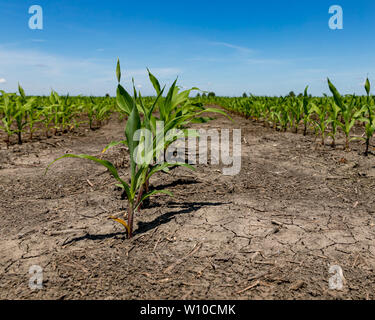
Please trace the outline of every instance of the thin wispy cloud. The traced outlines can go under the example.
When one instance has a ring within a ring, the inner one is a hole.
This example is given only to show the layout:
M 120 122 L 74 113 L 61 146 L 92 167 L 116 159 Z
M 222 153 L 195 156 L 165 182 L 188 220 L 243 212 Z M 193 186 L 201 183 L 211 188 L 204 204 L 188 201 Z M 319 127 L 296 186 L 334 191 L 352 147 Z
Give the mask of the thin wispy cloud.
M 48 65 L 41 63 L 37 64 L 36 63 L 35 67 L 42 68 L 48 68 Z
M 326 73 L 324 74 L 328 73 L 328 70 L 327 69 L 323 69 L 315 68 L 317 69 L 311 68 L 307 69 L 300 70 L 304 73 L 308 73 L 317 74 Z
M 185 59 L 186 61 L 197 62 L 214 62 L 212 63 L 219 62 L 223 62 L 227 60 L 227 59 L 222 58 L 208 57 L 192 57 L 194 58 L 189 58 Z
M 182 70 L 178 68 L 150 68 L 150 72 L 159 78 L 167 77 L 171 77 L 180 75 L 182 72 Z M 134 77 L 139 76 L 148 77 L 148 73 L 146 68 L 142 69 L 134 69 L 126 70 L 125 68 L 125 74 L 129 75 L 130 77 Z
M 87 59 L 73 58 L 46 53 L 41 51 L 31 50 L 12 50 L 0 49 L 0 66 L 3 70 L 16 69 L 20 67 L 27 67 L 29 68 L 46 69 L 43 71 L 56 76 L 67 74 L 79 70 L 82 72 L 89 71 L 91 67 L 93 72 L 102 72 L 107 71 L 102 64 L 95 62 L 95 59 Z
M 42 39 L 31 39 L 31 42 L 39 43 L 43 43 L 47 41 L 48 40 Z
M 248 54 L 256 52 L 254 50 L 246 47 L 240 46 L 233 44 L 225 42 L 210 42 L 210 45 L 217 46 L 227 47 L 228 48 L 233 49 L 240 52 L 244 53 L 248 53 Z
M 290 61 L 289 60 L 275 59 L 247 59 L 245 60 L 247 64 L 260 65 L 280 65 L 290 63 Z

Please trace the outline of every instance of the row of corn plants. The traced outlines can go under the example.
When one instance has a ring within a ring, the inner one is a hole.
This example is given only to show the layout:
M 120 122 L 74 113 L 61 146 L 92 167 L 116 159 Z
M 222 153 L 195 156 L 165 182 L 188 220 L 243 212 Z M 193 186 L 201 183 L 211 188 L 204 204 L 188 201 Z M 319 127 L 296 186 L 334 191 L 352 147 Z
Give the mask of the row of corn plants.
M 291 95 L 284 97 L 262 97 L 250 95 L 249 97 L 234 98 L 224 97 L 197 97 L 196 100 L 206 104 L 219 105 L 232 112 L 240 114 L 255 121 L 262 121 L 266 126 L 270 126 L 277 130 L 284 131 L 290 130 L 297 133 L 300 129 L 306 136 L 310 130 L 321 139 L 321 144 L 325 145 L 327 137 L 331 137 L 331 143 L 332 147 L 336 147 L 336 143 L 337 135 L 340 131 L 345 137 L 345 149 L 349 150 L 351 140 L 362 139 L 366 142 L 365 156 L 369 154 L 370 143 L 375 131 L 375 101 L 374 96 L 370 94 L 371 87 L 368 78 L 365 84 L 365 96 L 348 95 L 342 96 L 332 82 L 328 78 L 328 86 L 333 96 L 313 97 L 308 94 L 308 86 L 300 96 Z M 363 129 L 363 135 L 358 137 L 353 134 L 353 130 L 357 125 Z
M 33 140 L 34 133 L 38 131 L 49 139 L 51 131 L 55 135 L 72 131 L 79 127 L 83 123 L 88 123 L 91 130 L 99 126 L 107 121 L 112 113 L 118 111 L 114 99 L 109 97 L 79 97 L 60 96 L 54 91 L 47 97 L 27 97 L 23 89 L 19 84 L 18 93 L 7 93 L 1 89 L 0 94 L 0 132 L 3 131 L 5 135 L 4 141 L 7 147 L 10 145 L 12 136 L 17 136 L 17 144 L 22 144 L 24 140 L 22 135 L 29 134 L 29 140 Z

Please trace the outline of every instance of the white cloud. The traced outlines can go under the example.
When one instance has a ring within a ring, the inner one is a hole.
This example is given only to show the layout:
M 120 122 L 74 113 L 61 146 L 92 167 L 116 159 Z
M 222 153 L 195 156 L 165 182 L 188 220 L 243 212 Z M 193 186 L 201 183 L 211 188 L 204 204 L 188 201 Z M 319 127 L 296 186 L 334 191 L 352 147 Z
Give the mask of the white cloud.
M 189 58 L 185 59 L 186 61 L 199 62 L 225 62 L 228 60 L 223 58 L 209 57 L 195 57 L 193 58 Z
M 0 84 L 2 84 L 6 83 L 6 79 L 2 78 L 0 78 Z
M 249 48 L 236 45 L 230 43 L 222 42 L 212 42 L 209 44 L 219 46 L 223 46 L 229 48 L 234 49 L 241 52 L 246 53 L 253 53 L 254 51 L 254 50 Z
M 40 68 L 42 66 L 48 69 L 49 74 L 61 75 L 70 71 L 83 69 L 88 70 L 88 68 L 93 67 L 97 69 L 102 65 L 93 59 L 86 59 L 72 58 L 54 55 L 34 50 L 5 50 L 0 48 L 0 66 L 2 69 L 7 68 L 11 68 L 18 69 L 23 72 L 26 70 L 21 67 L 28 67 L 26 68 L 36 67 Z
M 261 65 L 268 64 L 274 64 L 272 65 L 279 64 L 284 64 L 289 62 L 288 60 L 274 59 L 248 59 L 245 61 L 249 64 Z
M 166 77 L 177 76 L 182 72 L 180 69 L 176 68 L 150 68 L 150 72 L 155 76 L 158 78 L 161 77 Z M 146 68 L 142 69 L 134 69 L 124 70 L 124 73 L 131 77 L 141 76 L 148 77 L 148 73 Z
M 31 42 L 42 43 L 46 42 L 46 40 L 44 39 L 31 39 Z
M 115 70 L 117 57 L 113 59 L 107 59 L 68 57 L 60 55 L 47 53 L 39 50 L 4 49 L 0 47 L 0 68 L 3 77 L 7 79 L 8 90 L 15 90 L 19 81 L 23 86 L 28 94 L 48 94 L 51 88 L 63 94 L 68 93 L 73 94 L 87 94 L 102 95 L 106 93 L 114 93 L 116 86 Z M 127 85 L 131 85 L 131 78 L 134 77 L 137 84 L 141 85 L 144 90 L 143 95 L 155 93 L 149 81 L 146 66 L 141 69 L 127 69 L 124 64 L 122 74 L 122 82 Z M 178 75 L 182 73 L 181 69 L 170 67 L 150 67 L 151 72 L 162 82 L 170 82 L 170 79 L 175 79 Z

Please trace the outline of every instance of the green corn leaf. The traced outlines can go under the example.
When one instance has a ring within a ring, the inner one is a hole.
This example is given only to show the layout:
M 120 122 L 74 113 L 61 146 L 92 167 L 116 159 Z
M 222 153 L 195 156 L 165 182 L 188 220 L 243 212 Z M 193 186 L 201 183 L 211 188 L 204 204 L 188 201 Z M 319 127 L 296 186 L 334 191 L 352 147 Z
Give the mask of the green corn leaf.
M 116 101 L 118 106 L 126 115 L 130 115 L 134 105 L 134 101 L 128 92 L 119 84 L 117 88 L 116 95 Z
M 25 93 L 23 89 L 20 85 L 19 83 L 18 85 L 18 89 L 20 94 L 23 99 L 26 99 L 26 97 Z
M 336 103 L 340 108 L 342 110 L 344 110 L 344 105 L 341 96 L 336 88 L 329 79 L 327 79 L 328 81 L 329 88 L 332 93 L 334 97 L 334 99 Z
M 165 121 L 168 119 L 173 107 L 172 104 L 173 94 L 174 96 L 177 80 L 178 79 L 176 79 L 170 88 L 167 94 L 167 96 L 164 102 L 160 107 L 161 119 Z
M 170 191 L 166 190 L 154 190 L 152 191 L 147 193 L 143 195 L 141 199 L 135 208 L 136 211 L 140 205 L 141 205 L 143 201 L 152 196 L 158 194 L 165 194 L 170 196 L 174 196 L 173 195 Z
M 198 115 L 205 113 L 217 113 L 223 115 L 233 122 L 235 121 L 224 111 L 220 109 L 214 108 L 205 108 L 205 109 L 197 114 Z
M 157 94 L 158 96 L 161 90 L 160 84 L 156 77 L 152 74 L 148 68 L 147 69 L 149 77 L 150 80 Z
M 132 78 L 133 90 L 134 99 L 137 100 L 137 91 L 136 90 L 134 78 Z
M 202 124 L 203 123 L 207 123 L 213 120 L 214 120 L 214 118 L 208 117 L 198 117 L 200 118 L 196 118 L 192 119 L 190 123 L 198 123 Z
M 135 150 L 139 143 L 139 141 L 135 141 L 134 139 L 134 135 L 137 130 L 141 128 L 141 121 L 139 113 L 137 107 L 133 107 L 133 109 L 126 124 L 125 133 L 126 138 L 129 149 L 131 166 L 131 174 L 132 178 L 135 177 L 136 165 L 134 158 L 134 154 Z
M 165 85 L 161 91 L 160 91 L 151 108 L 150 108 L 147 116 L 150 118 L 156 107 L 159 100 L 163 93 L 165 89 Z
M 102 152 L 103 153 L 104 153 L 111 148 L 112 148 L 118 145 L 122 144 L 127 146 L 127 141 L 125 140 L 121 141 L 116 141 L 112 142 L 105 147 Z
M 121 79 L 121 72 L 120 61 L 118 58 L 116 70 L 116 75 L 118 83 L 120 83 Z
M 148 169 L 148 164 L 141 166 L 135 175 L 132 179 L 131 184 L 131 192 L 135 194 L 139 189 L 145 182 Z
M 371 87 L 369 79 L 367 77 L 365 85 L 365 89 L 368 96 L 370 93 L 370 91 Z
M 154 174 L 160 171 L 164 171 L 164 170 L 169 168 L 170 167 L 175 167 L 180 166 L 188 168 L 194 171 L 195 169 L 194 167 L 189 164 L 185 163 L 169 163 L 165 162 L 165 163 L 160 164 L 153 167 L 150 171 L 147 176 L 147 180 L 151 178 Z

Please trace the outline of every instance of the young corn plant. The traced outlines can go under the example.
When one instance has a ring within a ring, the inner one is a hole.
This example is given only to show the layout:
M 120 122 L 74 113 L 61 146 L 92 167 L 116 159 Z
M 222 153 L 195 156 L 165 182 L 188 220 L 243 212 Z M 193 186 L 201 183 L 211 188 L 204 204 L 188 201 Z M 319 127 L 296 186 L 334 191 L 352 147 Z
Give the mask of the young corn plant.
M 282 101 L 279 106 L 277 108 L 276 117 L 278 121 L 279 124 L 278 129 L 281 131 L 286 132 L 287 130 L 288 124 L 292 123 L 291 122 L 290 114 L 289 113 L 286 106 L 285 106 Z
M 324 147 L 325 143 L 325 139 L 327 126 L 327 122 L 326 118 L 327 114 L 327 106 L 324 102 L 319 108 L 315 103 L 311 103 L 312 106 L 310 110 L 310 114 L 316 113 L 318 120 L 312 120 L 317 132 L 320 132 L 321 138 L 321 143 Z
M 373 104 L 371 100 L 370 93 L 371 87 L 369 79 L 367 77 L 365 85 L 365 89 L 367 94 L 366 101 L 366 105 L 362 108 L 365 114 L 366 113 L 367 113 L 367 117 L 363 119 L 365 123 L 366 145 L 365 156 L 369 156 L 369 151 L 370 141 L 375 131 L 375 112 Z
M 106 97 L 104 100 L 95 104 L 95 108 L 96 110 L 95 115 L 95 119 L 98 125 L 101 126 L 103 122 L 107 121 L 109 118 L 110 117 L 113 106 L 111 102 L 110 98 Z
M 302 103 L 303 111 L 303 118 L 304 130 L 303 135 L 306 136 L 307 134 L 307 127 L 310 120 L 310 100 L 308 94 L 308 86 L 307 86 L 304 91 L 303 99 Z
M 298 128 L 301 121 L 303 117 L 303 106 L 302 102 L 298 99 L 294 97 L 291 97 L 289 101 L 290 105 L 289 108 L 291 111 L 293 119 L 294 132 L 297 133 L 298 133 Z
M 52 111 L 54 114 L 54 135 L 58 135 L 57 134 L 59 130 L 64 133 L 70 128 L 74 127 L 74 118 L 77 113 L 77 108 L 72 102 L 69 98 L 69 94 L 65 96 L 61 96 L 56 93 L 58 92 L 52 91 L 50 97 Z
M 37 117 L 38 117 L 40 122 L 43 124 L 45 137 L 48 139 L 49 138 L 49 134 L 50 126 L 53 121 L 55 117 L 53 111 L 52 113 L 52 108 L 49 104 L 49 106 L 42 106 L 38 111 Z
M 95 130 L 94 126 L 93 125 L 95 120 L 97 121 L 97 125 L 99 125 L 99 120 L 97 119 L 101 119 L 104 116 L 100 113 L 103 113 L 103 108 L 101 108 L 102 106 L 95 102 L 94 98 L 90 97 L 89 99 L 83 99 L 82 104 L 82 108 L 85 112 L 87 114 L 89 125 L 90 130 Z
M 152 124 L 150 122 L 151 116 L 156 104 L 149 110 L 144 109 L 143 105 L 137 106 L 138 96 L 135 91 L 134 97 L 131 97 L 124 88 L 119 85 L 118 90 L 121 90 L 120 95 L 127 100 L 120 100 L 121 110 L 127 113 L 130 111 L 125 129 L 125 136 L 126 140 L 116 143 L 111 143 L 110 147 L 120 143 L 126 144 L 128 146 L 130 158 L 130 183 L 125 182 L 125 180 L 120 177 L 119 173 L 115 167 L 111 162 L 88 155 L 81 155 L 67 154 L 57 159 L 48 166 L 47 170 L 56 161 L 66 158 L 74 158 L 91 160 L 107 168 L 112 176 L 118 181 L 118 186 L 123 189 L 128 201 L 128 209 L 124 216 L 127 217 L 127 223 L 124 219 L 113 217 L 109 217 L 124 226 L 127 232 L 128 238 L 132 238 L 133 234 L 134 214 L 144 201 L 150 197 L 157 194 L 163 194 L 172 195 L 168 190 L 145 190 L 145 186 L 152 176 L 158 172 L 165 170 L 172 166 L 183 166 L 193 169 L 190 165 L 183 163 L 163 163 L 152 165 L 152 162 L 157 151 L 165 148 L 164 142 L 157 142 L 156 148 L 151 141 L 151 149 L 145 147 L 146 142 L 139 138 L 140 129 L 151 128 Z M 119 83 L 121 78 L 121 73 L 117 67 L 117 78 Z M 144 113 L 142 122 L 138 107 L 142 109 Z
M 6 93 L 2 90 L 1 90 L 3 101 L 2 105 L 0 105 L 1 110 L 3 115 L 2 120 L 2 125 L 0 125 L 0 127 L 6 134 L 5 142 L 8 150 L 10 143 L 10 137 L 14 134 L 14 130 L 12 129 L 12 125 L 15 119 L 14 117 L 15 115 L 15 107 L 14 94 L 10 94 Z
M 338 124 L 344 132 L 345 136 L 345 150 L 348 151 L 349 149 L 349 145 L 350 141 L 356 139 L 351 137 L 351 131 L 354 126 L 356 121 L 360 118 L 362 112 L 361 110 L 357 110 L 356 105 L 356 98 L 354 94 L 351 98 L 347 103 L 344 98 L 340 94 L 336 88 L 328 78 L 329 88 L 333 95 L 334 101 L 341 110 L 341 116 L 342 120 Z
M 26 116 L 28 124 L 29 138 L 31 142 L 33 140 L 33 136 L 34 132 L 38 129 L 35 126 L 35 124 L 40 122 L 39 112 L 41 108 L 36 105 L 37 99 L 38 98 L 32 98 L 32 103 L 28 104 L 26 108 Z
M 191 91 L 200 89 L 194 88 L 180 92 L 177 86 L 177 78 L 170 88 L 165 98 L 162 97 L 166 86 L 162 88 L 156 77 L 147 69 L 150 81 L 155 89 L 157 96 L 153 103 L 148 106 L 144 104 L 141 94 L 136 92 L 133 79 L 133 84 L 134 98 L 120 85 L 121 73 L 120 61 L 118 60 L 116 69 L 116 73 L 118 82 L 116 101 L 119 109 L 128 116 L 134 105 L 143 116 L 144 128 L 150 131 L 154 137 L 153 144 L 154 151 L 152 157 L 156 159 L 174 142 L 180 138 L 192 136 L 198 136 L 197 131 L 183 129 L 189 124 L 195 121 L 206 121 L 201 116 L 205 113 L 218 113 L 227 116 L 225 112 L 219 109 L 213 108 L 204 108 L 202 104 L 198 103 L 192 103 L 189 97 Z M 148 193 L 149 187 L 149 178 L 147 178 L 144 184 L 141 188 L 140 197 L 144 191 Z M 123 140 L 118 142 L 112 142 L 104 151 L 114 146 L 124 142 Z M 163 129 L 158 131 L 157 128 L 157 122 L 163 122 Z M 180 134 L 172 135 L 168 134 L 181 128 Z M 163 172 L 168 172 L 168 167 L 173 167 L 173 165 L 163 167 Z M 153 166 L 149 165 L 149 171 L 153 171 Z M 153 113 L 159 110 L 159 117 Z
M 139 159 L 139 153 L 137 156 L 137 148 L 140 142 L 135 133 L 142 128 L 142 122 L 137 108 L 134 106 L 127 122 L 125 130 L 126 140 L 126 144 L 128 145 L 130 157 L 130 184 L 124 181 L 120 176 L 116 168 L 111 162 L 88 155 L 82 155 L 66 154 L 53 162 L 66 158 L 74 158 L 87 159 L 95 162 L 107 168 L 113 177 L 117 180 L 118 184 L 124 191 L 128 201 L 128 209 L 125 215 L 127 218 L 127 223 L 124 219 L 113 217 L 109 218 L 125 226 L 128 238 L 132 238 L 133 234 L 134 214 L 135 212 L 145 200 L 154 195 L 159 194 L 173 195 L 167 190 L 155 190 L 144 192 L 140 196 L 142 186 L 156 173 L 171 165 L 167 163 L 160 164 L 149 170 L 149 167 L 151 159 L 139 164 L 137 158 Z M 176 165 L 192 167 L 184 163 L 176 163 L 172 165 Z
M 36 129 L 35 124 L 40 122 L 40 118 L 38 116 L 38 111 L 34 104 L 31 104 L 29 108 L 27 110 L 28 125 L 29 133 L 29 138 L 31 142 L 33 139 L 34 132 L 36 132 L 37 128 Z
M 338 126 L 338 124 L 340 121 L 340 114 L 341 110 L 337 105 L 337 104 L 333 102 L 332 104 L 330 101 L 329 106 L 327 124 L 330 124 L 331 128 L 331 130 L 328 135 L 332 138 L 331 148 L 335 148 L 336 146 L 336 138 Z
M 17 134 L 18 138 L 18 144 L 21 145 L 23 141 L 22 140 L 22 134 L 24 130 L 25 127 L 29 124 L 28 117 L 28 113 L 33 109 L 33 105 L 35 100 L 35 98 L 27 99 L 23 88 L 19 85 L 18 84 L 19 96 L 17 96 L 15 107 L 16 106 L 14 118 L 15 119 L 16 127 L 15 133 Z

